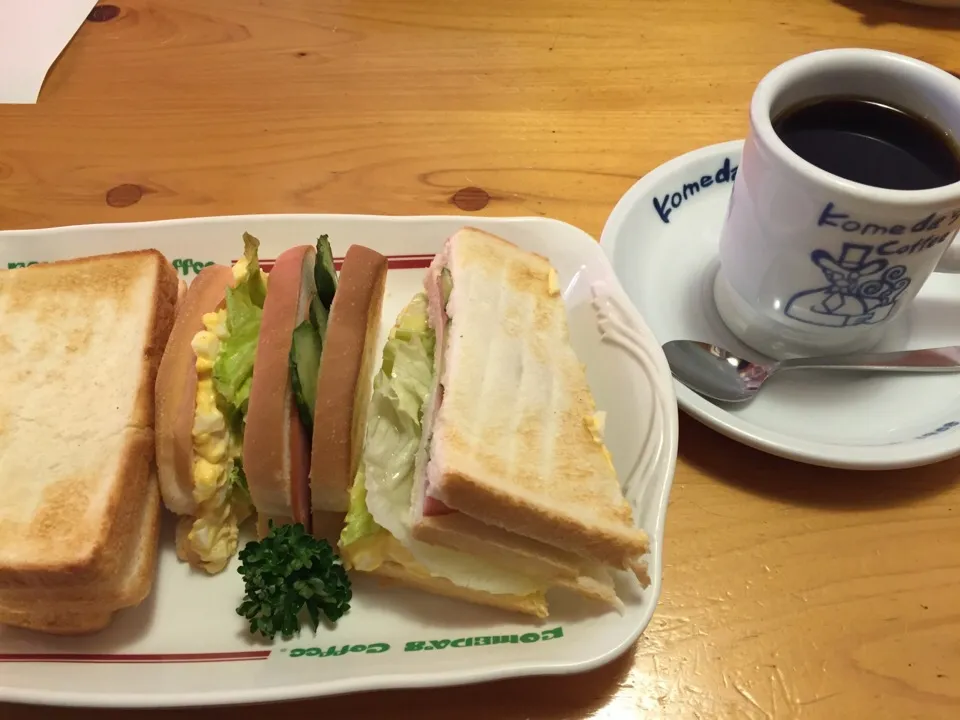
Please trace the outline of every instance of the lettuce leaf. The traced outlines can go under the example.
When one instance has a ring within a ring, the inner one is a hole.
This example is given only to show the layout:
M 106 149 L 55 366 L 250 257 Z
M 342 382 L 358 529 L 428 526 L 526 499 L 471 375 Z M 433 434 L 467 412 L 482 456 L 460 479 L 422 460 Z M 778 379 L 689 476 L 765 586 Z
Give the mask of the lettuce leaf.
M 413 538 L 411 524 L 411 500 L 417 456 L 423 431 L 422 424 L 424 409 L 435 383 L 434 352 L 437 337 L 428 322 L 426 295 L 420 292 L 405 308 L 391 332 L 383 352 L 383 365 L 374 382 L 362 460 L 351 493 L 351 505 L 339 545 L 347 552 L 350 545 L 369 538 L 381 531 L 391 534 L 408 554 L 414 572 L 447 579 L 459 586 L 492 593 L 526 595 L 544 590 L 544 582 L 504 568 L 481 558 L 448 548 L 424 543 Z
M 237 458 L 230 470 L 228 480 L 231 496 L 235 501 L 243 503 L 247 505 L 252 505 L 247 480 L 244 472 L 241 458 Z
M 401 314 L 384 348 L 382 370 L 375 378 L 364 447 L 363 462 L 368 492 L 372 484 L 376 489 L 376 497 L 367 499 L 375 501 L 374 518 L 378 516 L 377 506 L 384 502 L 394 509 L 409 509 L 414 470 L 422 433 L 423 407 L 433 386 L 435 333 L 428 323 L 426 294 L 419 293 L 408 305 Z M 405 530 L 398 525 L 397 512 L 390 512 L 389 517 L 395 521 L 383 526 L 403 543 Z
M 244 245 L 244 264 L 240 267 L 235 267 L 235 271 L 240 270 L 243 274 L 235 285 L 245 287 L 251 301 L 254 305 L 262 310 L 265 301 L 266 291 L 266 285 L 263 274 L 260 269 L 258 256 L 259 240 L 245 231 L 243 235 Z
M 261 324 L 266 291 L 257 256 L 259 241 L 251 235 L 244 233 L 244 258 L 234 266 L 235 277 L 240 273 L 233 288 L 228 288 L 226 292 L 226 324 L 228 335 L 222 342 L 213 369 L 214 388 L 223 402 L 227 416 L 234 425 L 241 423 L 247 409 L 252 381 L 254 362 Z
M 373 518 L 366 506 L 366 489 L 362 462 L 350 492 L 349 508 L 345 518 L 344 525 L 339 541 L 340 547 L 347 547 L 363 539 L 377 534 L 383 531 Z
M 422 430 L 421 424 L 423 404 L 430 391 L 433 378 L 433 356 L 436 337 L 427 320 L 427 300 L 425 294 L 419 293 L 401 314 L 384 347 L 382 366 L 374 381 L 362 460 L 351 491 L 350 507 L 340 541 L 342 548 L 380 529 L 367 507 L 366 474 L 372 474 L 394 503 L 409 508 L 411 483 Z

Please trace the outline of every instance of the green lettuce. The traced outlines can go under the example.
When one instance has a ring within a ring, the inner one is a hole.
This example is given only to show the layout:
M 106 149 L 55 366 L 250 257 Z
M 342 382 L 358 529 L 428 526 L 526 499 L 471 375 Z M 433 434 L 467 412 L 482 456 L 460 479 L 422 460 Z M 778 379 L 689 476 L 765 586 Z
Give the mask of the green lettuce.
M 422 432 L 423 405 L 432 385 L 435 335 L 428 322 L 426 294 L 420 293 L 404 308 L 384 347 L 381 370 L 374 379 L 362 460 L 351 491 L 350 507 L 340 539 L 340 546 L 344 547 L 381 529 L 367 509 L 365 481 L 367 474 L 375 475 L 385 486 L 396 490 L 395 502 L 409 504 L 410 484 Z
M 213 369 L 214 387 L 225 407 L 227 416 L 235 423 L 241 422 L 246 413 L 252 381 L 254 362 L 262 318 L 266 289 L 260 270 L 258 256 L 259 241 L 252 235 L 244 233 L 244 258 L 246 262 L 245 274 L 226 293 L 226 326 L 229 336 L 222 341 Z
M 495 594 L 536 595 L 541 601 L 546 581 L 542 578 L 510 570 L 490 561 L 448 548 L 418 542 L 413 538 L 410 526 L 410 509 L 417 453 L 421 441 L 424 405 L 435 378 L 433 355 L 437 337 L 428 326 L 426 297 L 418 294 L 401 314 L 384 348 L 382 369 L 376 378 L 370 408 L 362 461 L 351 491 L 351 503 L 339 544 L 349 562 L 359 568 L 371 569 L 384 560 L 405 561 L 391 556 L 390 546 L 379 543 L 388 535 L 409 552 L 412 568 L 435 577 L 444 578 L 459 586 Z
M 344 525 L 339 541 L 340 547 L 346 547 L 366 537 L 377 534 L 381 529 L 372 516 L 366 506 L 366 492 L 364 471 L 361 463 L 350 492 L 349 508 L 345 518 Z
M 229 475 L 228 482 L 233 498 L 248 505 L 252 505 L 247 480 L 244 472 L 241 458 L 237 458 L 231 468 Z

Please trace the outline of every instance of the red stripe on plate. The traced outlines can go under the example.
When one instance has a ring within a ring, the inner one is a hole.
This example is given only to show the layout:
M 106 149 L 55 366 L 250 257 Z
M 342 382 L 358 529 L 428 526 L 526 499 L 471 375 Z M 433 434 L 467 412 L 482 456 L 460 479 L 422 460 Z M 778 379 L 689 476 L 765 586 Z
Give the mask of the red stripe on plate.
M 428 256 L 388 256 L 388 269 L 396 270 L 401 269 L 424 269 L 429 267 L 434 257 L 432 254 Z M 337 268 L 342 264 L 342 260 L 334 262 Z
M 121 664 L 144 663 L 180 663 L 203 662 L 222 662 L 256 660 L 265 660 L 271 655 L 271 650 L 257 651 L 206 653 L 139 654 L 93 654 L 71 653 L 42 653 L 0 654 L 0 662 L 39 662 L 62 663 L 116 663 Z
M 405 269 L 424 269 L 429 267 L 434 255 L 399 255 L 397 256 L 387 256 L 388 264 L 388 269 L 394 270 Z M 275 263 L 275 259 L 260 259 L 260 266 L 263 271 L 268 272 L 272 270 Z M 335 269 L 339 270 L 342 268 L 343 258 L 335 258 L 334 263 Z M 232 264 L 238 260 L 234 259 L 230 263 Z

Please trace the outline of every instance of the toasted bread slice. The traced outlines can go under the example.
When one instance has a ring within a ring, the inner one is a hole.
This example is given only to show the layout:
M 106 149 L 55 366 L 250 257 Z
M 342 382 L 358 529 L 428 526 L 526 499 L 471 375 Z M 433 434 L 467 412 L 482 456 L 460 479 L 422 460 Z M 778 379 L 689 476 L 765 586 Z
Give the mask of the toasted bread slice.
M 130 501 L 147 482 L 153 453 L 154 387 L 157 368 L 173 322 L 179 280 L 171 265 L 157 251 L 139 251 L 38 265 L 0 273 L 0 361 L 7 381 L 0 402 L 0 588 L 75 585 L 108 581 L 119 574 L 124 558 L 119 538 L 130 537 L 142 507 Z
M 451 272 L 452 288 L 446 310 L 455 331 L 446 333 L 441 382 L 443 395 L 432 431 L 429 462 L 426 468 L 426 495 L 482 522 L 615 567 L 629 568 L 648 550 L 648 537 L 635 524 L 606 448 L 595 429 L 596 408 L 582 366 L 570 344 L 565 307 L 550 262 L 483 231 L 467 228 L 454 235 L 438 259 Z M 430 282 L 439 282 L 440 272 L 431 272 Z M 428 293 L 433 302 L 441 293 Z
M 541 577 L 550 587 L 563 587 L 586 597 L 603 602 L 618 608 L 623 607 L 608 571 L 595 563 L 567 551 L 480 522 L 462 513 L 457 512 L 439 516 L 422 518 L 413 524 L 413 535 L 417 540 L 458 550 L 490 561 L 510 570 L 522 573 L 528 577 Z
M 116 564 L 109 573 L 91 581 L 70 584 L 48 583 L 43 576 L 24 574 L 21 578 L 22 582 L 9 583 L 0 588 L 0 604 L 11 605 L 25 605 L 32 601 L 41 603 L 78 604 L 89 603 L 100 607 L 117 593 L 120 581 L 128 570 L 139 551 L 144 514 L 152 492 L 157 489 L 155 476 L 150 476 L 152 469 L 144 470 L 147 481 L 131 483 L 123 499 L 124 506 L 130 509 L 123 517 L 124 522 L 114 522 L 108 545 L 118 547 L 121 551 L 115 555 Z
M 115 611 L 140 604 L 150 593 L 156 573 L 158 540 L 160 525 L 160 494 L 155 477 L 150 477 L 138 515 L 136 530 L 126 541 L 127 552 L 124 566 L 112 586 L 104 589 L 98 597 L 86 597 L 78 601 L 63 600 L 62 596 L 69 596 L 69 587 L 62 593 L 49 591 L 39 596 L 27 597 L 22 591 L 10 592 L 0 591 L 0 623 L 56 634 L 81 634 L 100 630 L 109 625 Z
M 488 525 L 459 511 L 439 516 L 421 517 L 412 523 L 412 536 L 423 542 L 450 547 L 474 555 L 483 556 L 506 567 L 545 577 L 565 577 L 574 578 L 579 575 L 583 559 L 572 553 L 557 548 L 507 531 L 499 527 Z
M 339 285 L 332 305 L 318 378 L 311 461 L 311 493 L 313 511 L 345 513 L 349 505 L 349 490 L 356 473 L 361 452 L 371 391 L 372 367 L 380 321 L 388 262 L 384 256 L 363 246 L 354 245 L 348 249 L 340 272 Z

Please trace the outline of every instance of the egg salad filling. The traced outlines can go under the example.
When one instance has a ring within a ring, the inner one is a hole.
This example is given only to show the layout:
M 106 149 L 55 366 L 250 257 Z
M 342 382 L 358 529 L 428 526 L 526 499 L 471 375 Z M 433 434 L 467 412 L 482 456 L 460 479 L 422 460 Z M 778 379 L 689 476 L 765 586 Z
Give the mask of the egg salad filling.
M 602 452 L 610 468 L 614 469 L 613 459 L 604 441 L 604 434 L 606 415 L 605 411 L 597 411 L 597 412 L 584 418 L 584 424 L 590 434 L 593 441 L 600 446 Z
M 195 567 L 212 574 L 222 571 L 238 549 L 239 526 L 254 513 L 241 463 L 243 427 L 253 370 L 253 365 L 268 277 L 260 270 L 257 256 L 258 240 L 245 234 L 245 254 L 233 267 L 234 287 L 227 289 L 225 308 L 205 314 L 202 319 L 203 329 L 196 334 L 191 343 L 196 359 L 197 382 L 195 415 L 192 432 L 193 452 L 193 496 L 197 504 L 196 516 L 181 518 L 177 531 L 177 555 Z

